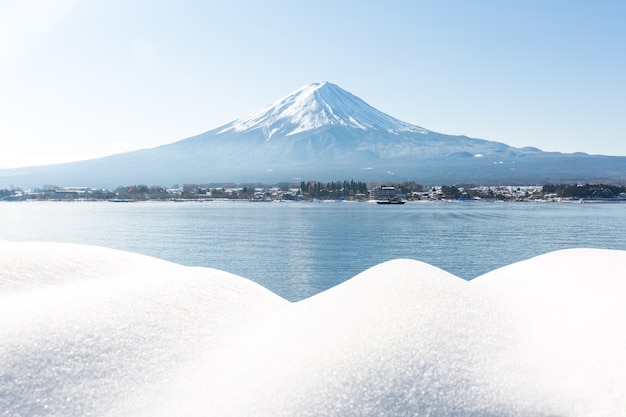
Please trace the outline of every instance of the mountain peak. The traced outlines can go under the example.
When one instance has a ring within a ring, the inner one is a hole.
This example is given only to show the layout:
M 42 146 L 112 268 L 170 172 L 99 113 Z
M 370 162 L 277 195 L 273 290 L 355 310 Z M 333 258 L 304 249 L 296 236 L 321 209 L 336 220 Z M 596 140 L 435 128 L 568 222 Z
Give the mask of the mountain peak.
M 391 133 L 408 132 L 428 133 L 426 129 L 403 122 L 375 109 L 357 97 L 330 82 L 308 84 L 262 109 L 247 115 L 223 127 L 218 133 L 262 130 L 267 140 L 276 134 L 287 136 L 327 126 L 341 126 L 367 130 L 383 130 Z

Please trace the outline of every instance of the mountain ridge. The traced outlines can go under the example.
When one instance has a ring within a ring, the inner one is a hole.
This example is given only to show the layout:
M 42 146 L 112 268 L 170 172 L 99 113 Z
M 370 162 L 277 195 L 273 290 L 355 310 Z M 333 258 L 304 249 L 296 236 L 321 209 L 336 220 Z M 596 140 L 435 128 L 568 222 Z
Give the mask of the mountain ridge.
M 166 185 L 183 183 L 256 182 L 274 183 L 298 181 L 302 179 L 326 181 L 349 178 L 367 181 L 397 181 L 412 180 L 426 184 L 446 184 L 458 182 L 470 182 L 484 184 L 533 184 L 551 182 L 601 181 L 626 181 L 626 157 L 545 152 L 533 147 L 514 148 L 504 143 L 458 135 L 446 135 L 404 122 L 376 109 L 354 95 L 329 82 L 306 85 L 262 108 L 224 125 L 192 137 L 157 147 L 95 159 L 63 164 L 0 170 L 0 187 L 15 185 L 34 187 L 45 184 L 93 186 L 107 188 L 128 184 Z
M 328 125 L 342 125 L 364 130 L 386 130 L 391 133 L 403 131 L 417 131 L 425 133 L 430 132 L 420 127 L 403 122 L 375 109 L 357 97 L 343 90 L 336 85 L 326 81 L 321 83 L 315 83 L 303 86 L 292 93 L 259 110 L 249 114 L 226 125 L 217 134 L 221 134 L 231 131 L 239 132 L 261 128 L 266 130 L 269 139 L 277 130 L 269 128 L 280 123 L 297 126 L 293 131 L 280 132 L 287 136 Z M 339 106 L 334 105 L 333 101 L 343 103 Z

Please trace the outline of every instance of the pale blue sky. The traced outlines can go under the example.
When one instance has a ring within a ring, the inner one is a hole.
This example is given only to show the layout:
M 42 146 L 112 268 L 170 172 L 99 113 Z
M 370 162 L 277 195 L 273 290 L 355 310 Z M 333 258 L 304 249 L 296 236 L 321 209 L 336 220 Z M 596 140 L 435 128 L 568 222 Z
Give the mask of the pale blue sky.
M 626 155 L 626 1 L 499 0 L 361 1 L 283 1 L 39 0 L 0 0 L 0 167 L 76 160 L 170 143 L 212 129 L 258 109 L 310 82 L 331 81 L 393 117 L 442 133 L 457 134 L 554 151 Z

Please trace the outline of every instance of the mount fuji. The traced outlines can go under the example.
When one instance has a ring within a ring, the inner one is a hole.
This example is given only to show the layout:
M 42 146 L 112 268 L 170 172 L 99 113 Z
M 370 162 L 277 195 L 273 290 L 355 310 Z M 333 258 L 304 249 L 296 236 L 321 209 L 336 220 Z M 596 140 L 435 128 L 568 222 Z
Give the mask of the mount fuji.
M 329 82 L 307 84 L 266 107 L 213 130 L 163 146 L 73 163 L 0 170 L 0 187 L 9 185 L 38 186 L 45 184 L 111 187 L 130 184 L 169 185 L 176 183 L 264 182 L 269 183 L 315 180 L 325 181 L 351 179 L 370 181 L 396 181 L 413 180 L 425 184 L 449 184 L 457 182 L 469 182 L 485 184 L 534 184 L 552 182 L 626 180 L 626 157 L 545 152 L 533 147 L 515 148 L 499 142 L 438 133 L 399 120 L 377 110 L 352 94 Z

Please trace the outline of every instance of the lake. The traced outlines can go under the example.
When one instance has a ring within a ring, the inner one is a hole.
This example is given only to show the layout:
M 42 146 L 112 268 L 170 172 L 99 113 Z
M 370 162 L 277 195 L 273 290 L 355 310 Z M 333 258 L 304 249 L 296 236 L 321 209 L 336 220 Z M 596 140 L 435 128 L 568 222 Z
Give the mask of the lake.
M 465 279 L 470 279 L 499 267 L 557 249 L 576 247 L 587 247 L 626 250 L 626 203 L 590 203 L 434 202 L 410 202 L 401 206 L 378 205 L 370 203 L 327 202 L 307 203 L 214 201 L 210 202 L 152 202 L 130 203 L 95 202 L 0 202 L 0 239 L 15 241 L 56 241 L 99 245 L 153 256 L 185 265 L 213 267 L 246 277 L 290 300 L 300 300 L 338 284 L 374 265 L 394 258 L 408 258 L 427 262 Z

